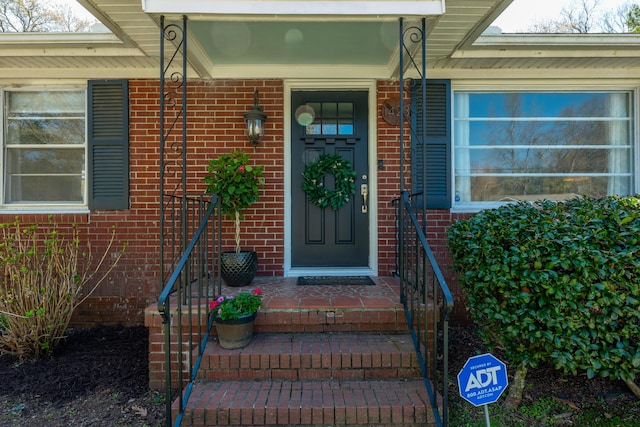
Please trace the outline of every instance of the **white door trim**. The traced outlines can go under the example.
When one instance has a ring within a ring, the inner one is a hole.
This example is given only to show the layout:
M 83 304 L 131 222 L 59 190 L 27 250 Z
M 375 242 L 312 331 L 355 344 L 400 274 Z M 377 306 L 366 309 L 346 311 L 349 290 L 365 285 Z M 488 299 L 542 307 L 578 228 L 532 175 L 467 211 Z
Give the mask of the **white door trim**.
M 284 220 L 284 277 L 292 277 L 310 275 L 358 275 L 377 276 L 378 270 L 377 171 L 377 165 L 376 86 L 376 80 L 284 80 L 284 187 L 285 193 Z M 364 268 L 291 268 L 291 235 L 292 231 L 291 200 L 291 92 L 299 90 L 342 90 L 367 91 L 369 112 L 368 119 L 368 126 L 369 136 L 368 140 L 369 174 L 368 178 L 369 186 L 369 204 L 368 208 L 369 228 L 369 266 Z

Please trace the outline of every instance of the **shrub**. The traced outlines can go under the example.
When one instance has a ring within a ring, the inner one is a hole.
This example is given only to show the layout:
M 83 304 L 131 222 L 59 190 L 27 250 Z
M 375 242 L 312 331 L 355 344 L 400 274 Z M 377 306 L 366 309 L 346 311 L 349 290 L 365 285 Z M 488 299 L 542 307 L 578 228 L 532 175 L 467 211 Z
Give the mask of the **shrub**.
M 453 224 L 448 231 L 448 244 L 460 282 L 467 295 L 469 311 L 479 327 L 479 333 L 489 347 L 499 346 L 503 348 L 510 363 L 517 366 L 516 379 L 509 396 L 512 405 L 519 404 L 526 368 L 536 366 L 542 361 L 549 361 L 558 369 L 570 373 L 585 372 L 589 378 L 597 375 L 624 380 L 640 399 L 640 393 L 634 381 L 640 364 L 640 200 L 636 197 L 610 197 L 599 199 L 584 197 L 561 202 L 542 201 L 531 204 L 522 202 L 484 211 Z
M 34 358 L 50 353 L 66 332 L 74 309 L 99 286 L 116 265 L 123 253 L 124 248 L 116 253 L 110 262 L 107 259 L 115 238 L 115 228 L 111 234 L 111 238 L 102 256 L 97 262 L 93 261 L 90 244 L 81 246 L 78 228 L 73 226 L 70 236 L 60 232 L 57 225 L 52 222 L 45 226 L 37 225 L 23 226 L 17 217 L 14 223 L 0 224 L 2 239 L 0 243 L 0 335 L 0 353 L 10 353 L 22 358 Z M 92 287 L 87 290 L 86 285 L 93 281 Z

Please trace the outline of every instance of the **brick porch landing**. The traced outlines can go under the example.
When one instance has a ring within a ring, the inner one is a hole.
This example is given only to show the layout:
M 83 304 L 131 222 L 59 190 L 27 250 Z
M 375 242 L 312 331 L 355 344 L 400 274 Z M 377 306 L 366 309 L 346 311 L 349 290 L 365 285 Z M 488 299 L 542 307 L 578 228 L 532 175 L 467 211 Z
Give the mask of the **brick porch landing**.
M 243 288 L 229 288 L 223 285 L 223 291 L 236 292 L 237 289 L 244 290 L 260 287 L 264 292 L 264 309 L 340 309 L 349 308 L 354 309 L 358 308 L 369 309 L 394 309 L 400 307 L 399 284 L 399 279 L 394 277 L 374 277 L 375 286 L 359 285 L 351 285 L 329 286 L 322 285 L 312 286 L 308 285 L 302 286 L 296 285 L 297 278 L 271 278 L 257 277 L 250 286 Z
M 399 279 L 390 277 L 375 277 L 376 286 L 361 285 L 319 286 L 296 286 L 296 278 L 256 278 L 251 286 L 239 289 L 223 287 L 223 292 L 235 293 L 241 290 L 260 288 L 264 292 L 263 306 L 258 313 L 255 332 L 398 332 L 407 333 L 407 326 L 399 294 Z

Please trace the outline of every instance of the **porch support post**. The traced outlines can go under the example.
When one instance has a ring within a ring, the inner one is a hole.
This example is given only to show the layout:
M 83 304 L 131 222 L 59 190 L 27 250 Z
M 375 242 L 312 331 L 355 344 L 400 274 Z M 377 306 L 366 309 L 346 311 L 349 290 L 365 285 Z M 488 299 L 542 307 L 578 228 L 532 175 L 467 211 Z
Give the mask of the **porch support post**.
M 161 290 L 167 279 L 166 275 L 182 252 L 188 242 L 186 206 L 187 184 L 187 39 L 187 17 L 183 15 L 181 23 L 167 23 L 162 15 L 161 21 L 160 56 L 160 97 L 159 101 L 160 163 L 160 272 Z
M 404 267 L 405 263 L 404 258 L 404 211 L 405 209 L 404 194 L 406 190 L 405 185 L 405 176 L 404 129 L 406 117 L 405 117 L 404 94 L 404 45 L 403 41 L 404 33 L 404 21 L 401 17 L 399 20 L 399 111 L 400 116 L 399 127 L 400 160 L 399 163 L 400 167 L 399 180 L 399 202 L 397 208 L 398 210 L 396 216 L 398 224 L 397 225 L 398 234 L 397 238 L 398 242 L 398 274 L 401 278 L 400 282 L 401 286 L 400 294 L 402 304 L 406 303 L 405 298 L 405 292 L 402 288 L 404 287 Z
M 160 199 L 159 237 L 160 249 L 159 266 L 160 290 L 164 288 L 169 275 L 186 247 L 188 241 L 187 196 L 187 37 L 187 18 L 185 14 L 182 18 L 182 23 L 165 23 L 165 17 L 161 15 L 159 100 L 160 160 Z M 171 411 L 172 375 L 171 347 L 172 349 L 170 298 L 167 298 L 163 314 L 165 349 L 165 365 L 166 427 L 171 426 Z M 175 289 L 176 294 L 178 330 L 176 345 L 180 350 L 183 346 L 181 330 L 181 304 L 184 290 L 182 284 Z M 177 387 L 183 391 L 183 379 L 178 368 Z M 188 281 L 189 277 L 182 277 L 182 281 Z

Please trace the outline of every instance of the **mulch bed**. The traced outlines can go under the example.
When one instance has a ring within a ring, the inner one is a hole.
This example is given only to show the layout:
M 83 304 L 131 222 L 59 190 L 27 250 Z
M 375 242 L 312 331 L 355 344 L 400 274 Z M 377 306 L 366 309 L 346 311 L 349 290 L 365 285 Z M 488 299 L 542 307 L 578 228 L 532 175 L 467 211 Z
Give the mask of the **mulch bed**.
M 161 425 L 164 418 L 164 405 L 160 396 L 148 390 L 148 332 L 146 327 L 103 326 L 84 330 L 70 331 L 67 338 L 58 345 L 51 356 L 32 361 L 20 361 L 9 355 L 0 356 L 0 426 L 67 426 L 71 425 L 112 426 L 122 424 L 132 426 L 150 426 Z

